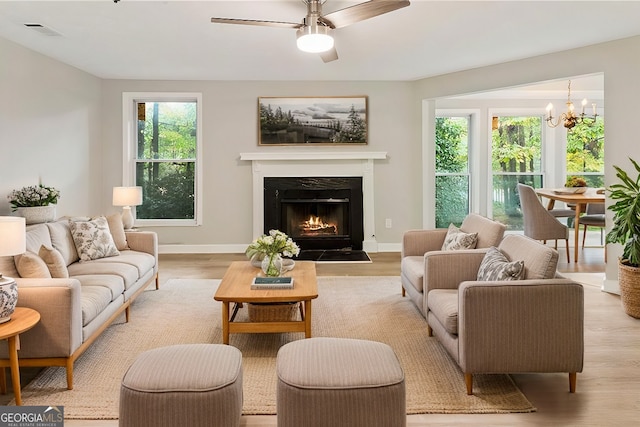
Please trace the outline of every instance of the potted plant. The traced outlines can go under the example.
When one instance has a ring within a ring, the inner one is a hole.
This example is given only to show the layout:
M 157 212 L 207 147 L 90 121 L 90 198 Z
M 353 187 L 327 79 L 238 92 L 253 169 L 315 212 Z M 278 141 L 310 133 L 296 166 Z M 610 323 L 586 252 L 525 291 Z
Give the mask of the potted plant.
M 609 186 L 610 198 L 616 202 L 607 208 L 614 213 L 613 225 L 606 238 L 606 243 L 617 243 L 623 245 L 623 253 L 619 260 L 618 276 L 622 302 L 625 312 L 632 317 L 640 318 L 640 166 L 637 162 L 630 158 L 637 174 L 636 178 L 632 179 L 627 173 L 618 166 L 614 166 L 619 183 Z
M 294 264 L 293 260 L 284 261 L 282 257 L 290 257 L 297 256 L 300 250 L 297 244 L 287 235 L 279 230 L 270 230 L 268 235 L 264 235 L 252 242 L 248 247 L 245 252 L 248 258 L 251 259 L 253 265 L 261 267 L 266 276 L 279 276 L 283 270 L 292 269 Z
M 12 207 L 12 211 L 17 212 L 19 216 L 25 217 L 27 224 L 32 224 L 52 221 L 55 219 L 56 207 L 57 202 L 60 197 L 60 191 L 52 187 L 48 187 L 41 184 L 35 186 L 27 186 L 20 189 L 11 191 L 7 197 Z

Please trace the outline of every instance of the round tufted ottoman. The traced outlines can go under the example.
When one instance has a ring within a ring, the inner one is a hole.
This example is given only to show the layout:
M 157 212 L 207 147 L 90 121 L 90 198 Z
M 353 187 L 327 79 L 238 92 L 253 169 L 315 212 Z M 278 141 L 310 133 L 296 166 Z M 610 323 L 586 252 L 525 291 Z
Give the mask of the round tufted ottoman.
M 243 403 L 242 386 L 242 356 L 239 350 L 232 346 L 212 344 L 187 344 L 159 348 L 147 351 L 139 355 L 125 374 L 120 389 L 119 426 L 124 427 L 228 426 L 239 426 Z
M 377 426 L 392 427 L 406 425 L 406 406 L 404 373 L 393 350 L 384 343 L 362 340 L 334 338 L 310 338 L 289 343 L 281 347 L 277 355 L 277 423 L 279 427 L 324 427 L 328 426 L 369 427 Z

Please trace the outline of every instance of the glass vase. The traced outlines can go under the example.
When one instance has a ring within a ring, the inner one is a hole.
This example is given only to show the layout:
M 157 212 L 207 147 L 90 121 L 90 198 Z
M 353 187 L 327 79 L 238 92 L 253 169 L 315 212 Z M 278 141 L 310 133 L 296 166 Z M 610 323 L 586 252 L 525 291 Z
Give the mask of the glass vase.
M 281 275 L 282 271 L 282 257 L 278 254 L 265 254 L 261 266 L 262 270 L 267 277 L 277 277 Z

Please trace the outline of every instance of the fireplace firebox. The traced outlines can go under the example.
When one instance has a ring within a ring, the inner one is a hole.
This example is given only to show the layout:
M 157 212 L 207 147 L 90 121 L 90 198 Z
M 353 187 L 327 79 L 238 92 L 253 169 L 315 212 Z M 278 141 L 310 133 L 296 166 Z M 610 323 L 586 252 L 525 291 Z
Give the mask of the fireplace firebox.
M 289 235 L 300 247 L 302 251 L 309 250 L 361 250 L 364 238 L 362 177 L 264 177 L 264 223 L 265 233 L 272 229 L 278 229 Z

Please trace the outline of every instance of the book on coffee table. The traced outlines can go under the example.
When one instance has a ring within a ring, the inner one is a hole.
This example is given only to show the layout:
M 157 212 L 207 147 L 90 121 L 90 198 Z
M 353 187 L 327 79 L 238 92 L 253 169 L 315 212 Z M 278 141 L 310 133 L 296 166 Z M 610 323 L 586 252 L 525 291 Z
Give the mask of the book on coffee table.
M 293 277 L 254 277 L 251 285 L 251 289 L 293 289 Z

